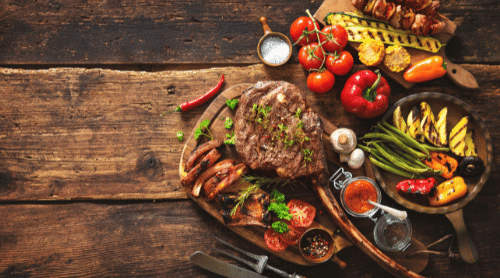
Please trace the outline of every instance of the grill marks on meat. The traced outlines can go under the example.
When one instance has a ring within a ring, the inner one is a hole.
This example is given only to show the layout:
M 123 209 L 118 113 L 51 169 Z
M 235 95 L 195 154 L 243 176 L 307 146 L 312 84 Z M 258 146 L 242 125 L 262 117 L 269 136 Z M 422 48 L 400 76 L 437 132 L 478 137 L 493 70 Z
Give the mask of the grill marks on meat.
M 222 206 L 221 214 L 222 214 L 225 224 L 228 226 L 255 225 L 269 228 L 271 223 L 271 216 L 268 210 L 270 202 L 270 198 L 269 194 L 259 194 L 255 193 L 250 195 L 245 201 L 242 206 L 237 208 L 235 213 L 231 216 L 231 212 L 237 202 L 239 195 L 235 194 L 219 194 L 219 200 Z
M 322 140 L 323 127 L 320 118 L 312 109 L 300 89 L 292 84 L 280 81 L 271 81 L 267 82 L 259 82 L 245 90 L 242 95 L 235 118 L 236 149 L 247 165 L 253 169 L 274 170 L 281 178 L 295 178 L 317 174 L 327 169 Z M 255 111 L 254 105 L 263 109 L 270 107 L 266 117 Z M 312 153 L 310 161 L 305 159 L 304 150 L 308 150 Z M 300 141 L 302 135 L 309 139 Z M 300 108 L 300 117 L 295 116 Z M 261 122 L 257 121 L 260 117 Z

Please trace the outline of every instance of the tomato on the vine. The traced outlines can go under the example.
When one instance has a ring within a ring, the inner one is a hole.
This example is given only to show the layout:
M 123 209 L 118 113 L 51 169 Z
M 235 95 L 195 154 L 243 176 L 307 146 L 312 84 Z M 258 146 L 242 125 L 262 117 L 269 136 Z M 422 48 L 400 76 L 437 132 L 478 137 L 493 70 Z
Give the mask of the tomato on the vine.
M 282 241 L 280 237 L 280 234 L 273 229 L 271 228 L 265 232 L 264 237 L 267 247 L 273 251 L 278 252 L 284 251 L 288 246 L 288 244 Z
M 308 77 L 307 80 L 307 84 L 309 89 L 314 92 L 320 94 L 326 93 L 327 92 L 334 86 L 335 82 L 335 78 L 333 74 L 329 71 L 327 70 L 323 70 L 321 71 L 315 72 L 311 72 Z
M 308 70 L 315 69 L 319 69 L 323 63 L 324 58 L 324 54 L 322 49 L 321 48 L 318 43 L 314 42 L 314 43 L 309 44 L 302 47 L 299 52 L 298 57 L 300 63 L 303 67 L 304 69 Z
M 340 50 L 344 49 L 347 43 L 348 39 L 348 34 L 344 27 L 340 25 L 330 25 L 324 27 L 319 34 L 319 41 L 323 44 L 323 48 L 327 51 L 333 53 Z
M 295 227 L 289 223 L 288 224 L 288 231 L 280 234 L 279 235 L 282 241 L 289 245 L 294 245 L 298 243 L 301 237 L 304 233 L 306 228 L 304 227 Z
M 288 202 L 287 206 L 289 207 L 289 212 L 292 216 L 292 220 L 290 220 L 290 224 L 295 227 L 309 227 L 312 223 L 315 217 L 316 213 L 316 208 L 312 205 L 302 200 L 298 199 L 293 199 Z M 324 71 L 327 72 L 329 71 Z
M 318 31 L 320 28 L 318 22 L 314 21 L 309 17 L 303 16 L 296 19 L 292 24 L 290 28 L 290 33 L 292 40 L 292 42 L 302 46 L 306 45 L 312 42 L 317 42 L 317 34 L 312 30 L 315 30 L 315 24 Z M 305 30 L 311 33 L 305 34 Z
M 344 75 L 348 73 L 352 68 L 354 63 L 353 57 L 348 51 L 344 50 L 342 50 L 339 55 L 327 55 L 326 62 L 326 68 L 334 74 L 337 75 Z

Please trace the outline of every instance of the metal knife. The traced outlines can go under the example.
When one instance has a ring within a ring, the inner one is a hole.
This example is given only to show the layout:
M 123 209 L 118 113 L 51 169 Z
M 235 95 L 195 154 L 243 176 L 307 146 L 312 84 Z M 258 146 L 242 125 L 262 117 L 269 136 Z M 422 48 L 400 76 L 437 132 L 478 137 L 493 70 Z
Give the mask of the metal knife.
M 190 256 L 189 260 L 195 264 L 207 270 L 225 277 L 232 278 L 267 278 L 267 277 L 246 269 L 238 267 L 220 260 L 214 258 L 200 251 L 197 251 Z

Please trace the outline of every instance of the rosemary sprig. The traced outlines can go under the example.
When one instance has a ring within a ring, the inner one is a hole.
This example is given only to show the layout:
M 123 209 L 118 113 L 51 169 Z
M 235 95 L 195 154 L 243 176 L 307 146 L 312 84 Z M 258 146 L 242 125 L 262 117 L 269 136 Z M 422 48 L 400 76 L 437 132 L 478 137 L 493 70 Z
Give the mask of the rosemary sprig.
M 251 194 L 255 192 L 260 188 L 264 186 L 268 188 L 271 186 L 275 187 L 279 186 L 283 187 L 289 185 L 295 186 L 298 184 L 294 180 L 290 179 L 285 179 L 277 177 L 269 177 L 247 176 L 242 176 L 242 180 L 252 184 L 243 189 L 239 192 L 239 196 L 235 205 L 232 209 L 230 214 L 233 215 L 236 213 L 238 207 L 241 207 Z

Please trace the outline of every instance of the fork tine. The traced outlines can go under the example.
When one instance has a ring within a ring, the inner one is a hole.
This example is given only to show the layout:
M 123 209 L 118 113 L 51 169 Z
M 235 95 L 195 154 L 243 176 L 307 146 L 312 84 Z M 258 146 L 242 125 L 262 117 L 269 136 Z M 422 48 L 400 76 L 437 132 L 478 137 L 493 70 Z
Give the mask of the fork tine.
M 256 264 L 241 258 L 234 255 L 226 252 L 222 250 L 218 249 L 214 247 L 212 247 L 212 249 L 223 254 L 232 258 L 240 262 L 245 264 L 253 269 L 258 272 L 257 266 Z
M 213 236 L 215 239 L 229 247 L 247 256 L 257 260 L 260 260 L 266 257 L 268 256 L 262 256 L 251 253 L 241 249 L 226 242 L 214 236 Z

